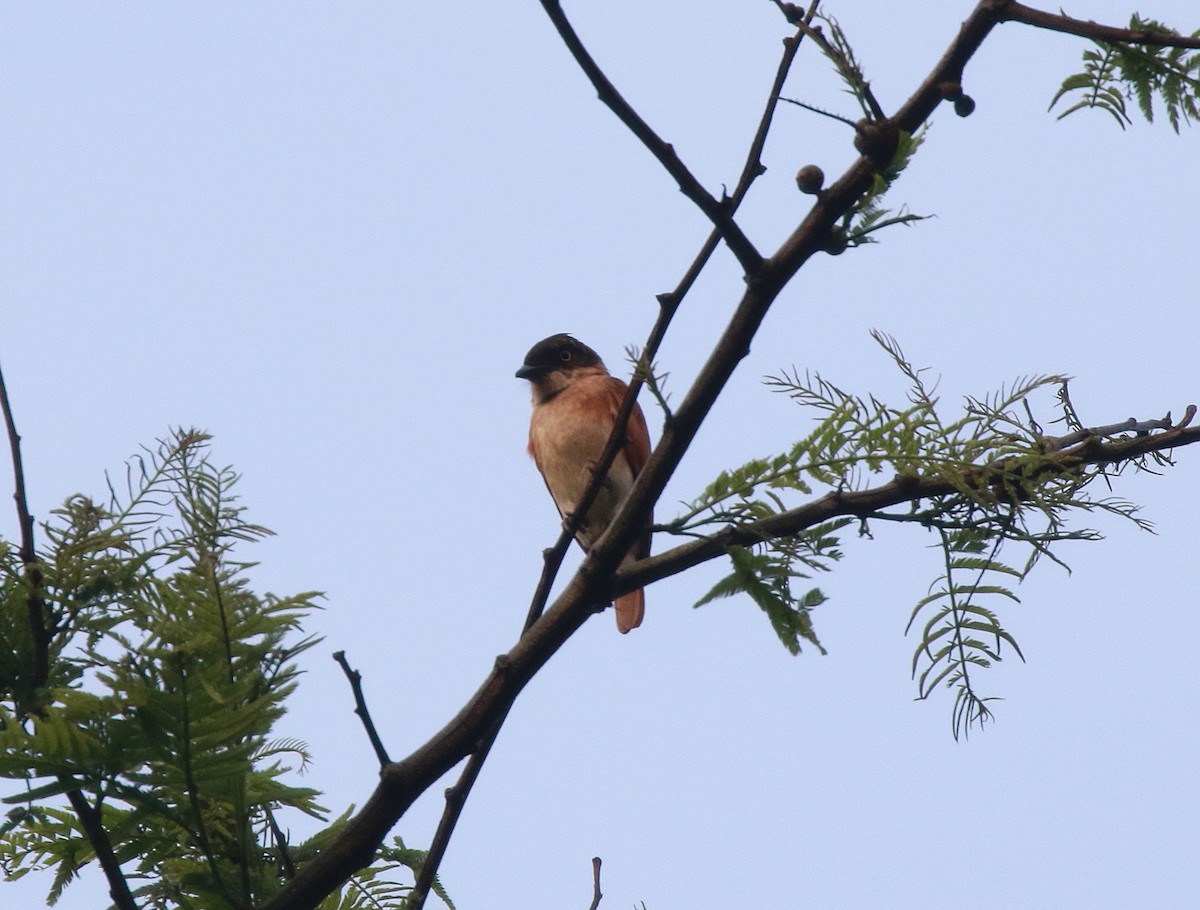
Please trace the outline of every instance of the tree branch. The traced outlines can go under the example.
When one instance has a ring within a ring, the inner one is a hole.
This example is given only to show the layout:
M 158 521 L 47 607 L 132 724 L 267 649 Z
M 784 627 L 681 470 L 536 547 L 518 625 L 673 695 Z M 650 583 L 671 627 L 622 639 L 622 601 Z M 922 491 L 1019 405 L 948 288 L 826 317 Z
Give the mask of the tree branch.
M 710 220 L 746 270 L 746 288 L 728 324 L 608 530 L 590 550 L 581 567 L 543 616 L 531 607 L 529 627 L 454 718 L 407 758 L 384 766 L 377 789 L 338 837 L 313 859 L 261 910 L 311 910 L 356 870 L 368 864 L 386 833 L 422 793 L 490 736 L 527 683 L 594 611 L 619 595 L 725 553 L 726 544 L 760 542 L 765 534 L 784 537 L 836 516 L 864 514 L 902 502 L 954 492 L 943 480 L 903 477 L 872 491 L 832 493 L 796 510 L 685 545 L 617 572 L 617 567 L 677 467 L 781 290 L 812 255 L 822 249 L 831 227 L 851 210 L 890 158 L 896 131 L 914 132 L 943 100 L 942 83 L 961 82 L 962 70 L 1001 18 L 1008 3 L 981 0 L 930 75 L 892 118 L 872 126 L 874 142 L 861 144 L 867 151 L 823 191 L 801 223 L 767 261 L 757 261 L 757 253 L 732 222 L 725 203 L 718 203 L 702 189 L 675 154 L 618 95 L 583 47 L 554 0 L 540 0 L 561 35 L 605 102 L 656 156 Z M 1089 449 L 1063 452 L 1083 464 L 1107 463 L 1198 441 L 1198 430 L 1178 430 L 1121 443 L 1080 443 Z M 647 366 L 678 303 L 663 294 L 660 316 L 642 358 Z M 640 382 L 636 374 L 621 414 L 627 418 Z M 620 443 L 619 432 L 609 441 L 608 464 Z M 559 538 L 564 553 L 573 533 L 567 528 Z M 551 577 L 549 555 L 543 579 L 548 592 Z
M 8 437 L 14 478 L 14 495 L 20 530 L 19 556 L 24 567 L 28 591 L 26 595 L 27 612 L 34 655 L 32 672 L 28 687 L 31 692 L 45 685 L 49 675 L 49 654 L 50 636 L 46 625 L 45 604 L 42 592 L 43 577 L 36 553 L 34 539 L 34 520 L 29 508 L 20 445 L 20 440 L 2 371 L 0 371 L 0 401 Z
M 345 656 L 344 651 L 338 651 L 333 654 L 334 660 L 338 663 L 351 686 L 356 707 L 354 712 L 360 719 L 381 766 L 385 766 L 390 762 L 390 758 L 375 727 L 365 700 L 362 688 L 362 678 L 360 672 L 351 668 Z
M 113 850 L 99 810 L 88 802 L 84 794 L 78 788 L 66 792 L 69 801 L 94 851 L 109 885 L 109 893 L 117 910 L 138 910 L 137 906 Z
M 1191 48 L 1200 49 L 1200 38 L 1143 29 L 1131 29 L 1103 25 L 1089 20 L 1081 20 L 1062 14 L 1055 14 L 1028 7 L 1016 2 L 1004 3 L 1000 20 L 1018 22 L 1036 27 L 1104 42 L 1166 47 Z
M 875 166 L 864 156 L 821 197 L 782 251 L 750 277 L 734 316 L 608 530 L 595 545 L 552 608 L 534 622 L 459 713 L 443 729 L 403 761 L 385 766 L 376 790 L 338 838 L 319 855 L 299 869 L 296 876 L 262 910 L 313 910 L 322 895 L 328 894 L 357 869 L 369 864 L 380 841 L 419 795 L 472 750 L 498 720 L 504 717 L 522 688 L 558 648 L 587 620 L 593 610 L 611 599 L 612 590 L 599 590 L 601 582 L 609 583 L 623 554 L 628 551 L 643 522 L 736 366 L 748 351 L 750 342 L 775 297 L 801 264 L 819 248 L 832 223 L 870 186 Z M 570 29 L 555 2 L 541 0 L 561 32 L 599 90 L 607 83 Z M 666 300 L 643 356 L 644 362 L 660 341 L 675 309 Z M 640 380 L 635 376 L 621 414 L 627 419 Z M 620 444 L 616 433 L 609 441 L 608 465 Z M 564 552 L 571 536 L 568 527 L 559 538 Z M 595 474 L 603 477 L 604 458 Z M 623 101 L 613 111 L 622 114 Z
M 625 430 L 643 380 L 643 371 L 648 371 L 676 312 L 721 239 L 720 229 L 714 229 L 674 290 L 659 296 L 660 314 L 647 340 L 606 446 L 593 471 L 593 478 L 553 546 L 544 552 L 544 570 L 533 595 L 523 631 L 528 629 L 542 613 L 562 560 L 580 525 L 602 487 L 601 479 L 605 476 L 625 442 Z M 804 34 L 802 27 L 795 35 L 784 39 L 784 50 L 762 115 L 737 184 L 729 200 L 730 212 L 736 211 L 756 178 L 765 171 L 761 157 L 781 92 Z M 813 0 L 805 16 L 806 23 L 815 16 L 820 0 Z
M 761 160 L 762 154 L 779 101 L 783 100 L 780 95 L 806 30 L 799 26 L 795 35 L 784 38 L 784 52 L 778 66 L 768 99 L 746 159 L 738 182 L 728 202 L 731 215 L 736 212 L 756 178 L 764 173 L 766 169 Z M 676 307 L 688 293 L 722 238 L 719 229 L 714 229 L 674 290 L 658 297 L 660 305 Z M 809 24 L 817 12 L 820 0 L 813 0 L 802 20 L 804 25 Z
M 593 871 L 593 899 L 588 910 L 597 910 L 602 899 L 603 895 L 601 891 L 600 877 L 602 861 L 600 857 L 593 857 L 592 861 Z
M 713 223 L 747 274 L 755 271 L 762 262 L 762 257 L 734 220 L 726 201 L 719 201 L 708 192 L 681 160 L 672 145 L 663 140 L 629 104 L 613 85 L 584 46 L 564 13 L 558 0 L 539 0 L 554 25 L 561 39 L 595 88 L 599 98 L 651 152 L 675 180 L 681 190 Z
M 262 906 L 262 910 L 309 910 L 357 869 L 369 863 L 380 841 L 408 808 L 431 784 L 472 750 L 477 738 L 509 710 L 519 692 L 566 640 L 584 624 L 600 601 L 587 574 L 578 572 L 553 605 L 497 664 L 477 692 L 448 724 L 409 757 L 384 767 L 378 787 L 347 827 L 322 853 L 297 870 L 296 877 L 275 897 Z M 769 537 L 789 536 L 842 515 L 863 516 L 898 504 L 955 492 L 957 488 L 938 477 L 902 476 L 882 486 L 862 491 L 832 492 L 799 508 L 689 543 L 637 563 L 616 575 L 615 592 L 622 593 L 667 577 L 724 554 L 727 546 L 755 543 Z M 1107 443 L 1091 438 L 1058 454 L 1057 465 L 1062 470 L 1124 462 L 1155 452 L 1200 442 L 1200 427 L 1177 427 L 1164 432 Z M 995 470 L 1016 471 L 1018 459 L 976 469 L 982 473 Z
M 771 539 L 791 536 L 840 517 L 869 517 L 886 508 L 927 498 L 950 495 L 961 488 L 936 476 L 903 475 L 884 485 L 859 491 L 831 492 L 816 500 L 758 521 L 727 527 L 713 536 L 692 541 L 635 563 L 618 572 L 615 590 L 620 594 L 678 574 L 704 562 L 725 555 L 728 547 L 750 545 Z M 959 481 L 969 485 L 979 479 L 985 487 L 987 478 L 998 473 L 1022 474 L 1021 461 L 1027 460 L 1032 469 L 1028 476 L 1033 479 L 1039 471 L 1068 471 L 1129 462 L 1149 454 L 1200 443 L 1200 427 L 1191 427 L 1182 422 L 1163 432 L 1108 442 L 1090 433 L 1076 443 L 1055 451 L 1048 463 L 1045 456 L 1011 457 L 963 474 Z
M 674 292 L 659 296 L 660 312 L 641 355 L 607 444 L 593 471 L 593 477 L 553 546 L 544 551 L 542 572 L 530 603 L 522 635 L 541 617 L 563 559 L 593 501 L 602 487 L 602 481 L 625 442 L 625 430 L 643 381 L 644 371 L 648 371 L 676 311 L 723 235 L 719 226 L 712 232 Z M 470 755 L 457 783 L 446 790 L 446 806 L 408 899 L 409 908 L 419 910 L 423 907 L 467 798 L 507 716 L 507 710 Z M 764 172 L 761 156 L 781 91 L 803 35 L 803 30 L 784 40 L 784 51 L 761 118 L 736 187 L 727 204 L 730 216 L 737 209 L 755 179 Z M 806 17 L 806 22 L 815 15 L 819 0 L 813 0 Z

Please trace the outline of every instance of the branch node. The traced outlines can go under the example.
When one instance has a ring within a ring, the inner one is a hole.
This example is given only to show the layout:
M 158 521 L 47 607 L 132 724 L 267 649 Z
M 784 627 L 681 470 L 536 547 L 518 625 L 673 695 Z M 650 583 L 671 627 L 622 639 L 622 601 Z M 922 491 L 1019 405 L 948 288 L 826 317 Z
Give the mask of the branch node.
M 864 118 L 855 123 L 854 148 L 870 160 L 876 168 L 880 169 L 890 163 L 896 152 L 899 142 L 899 129 L 892 120 L 873 121 Z
M 938 83 L 937 88 L 942 99 L 953 102 L 962 97 L 963 93 L 961 82 L 957 80 L 950 80 L 948 79 Z

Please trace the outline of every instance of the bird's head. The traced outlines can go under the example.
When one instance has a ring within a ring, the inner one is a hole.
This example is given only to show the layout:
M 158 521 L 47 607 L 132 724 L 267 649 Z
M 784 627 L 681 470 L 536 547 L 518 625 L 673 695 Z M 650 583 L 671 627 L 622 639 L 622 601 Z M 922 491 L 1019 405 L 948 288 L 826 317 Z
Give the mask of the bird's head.
M 595 351 L 568 334 L 561 333 L 546 338 L 535 344 L 525 356 L 523 364 L 515 373 L 516 377 L 529 380 L 533 386 L 536 395 L 542 399 L 552 396 L 563 389 L 581 374 L 607 373 L 602 361 Z

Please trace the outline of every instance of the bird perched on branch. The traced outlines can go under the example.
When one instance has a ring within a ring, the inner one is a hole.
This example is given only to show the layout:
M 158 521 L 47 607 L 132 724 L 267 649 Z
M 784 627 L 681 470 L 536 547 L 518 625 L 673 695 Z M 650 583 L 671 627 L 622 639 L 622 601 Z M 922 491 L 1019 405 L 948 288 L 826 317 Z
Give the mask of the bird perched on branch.
M 531 382 L 533 403 L 528 448 L 563 519 L 569 518 L 584 493 L 606 445 L 628 387 L 624 381 L 610 375 L 600 357 L 593 350 L 566 333 L 546 337 L 531 348 L 515 375 Z M 586 553 L 609 525 L 649 456 L 650 444 L 646 422 L 640 407 L 635 404 L 625 430 L 625 440 L 575 537 Z M 622 634 L 640 625 L 644 612 L 644 591 L 639 589 L 615 599 L 617 627 Z M 646 527 L 622 562 L 626 564 L 650 555 L 650 517 Z

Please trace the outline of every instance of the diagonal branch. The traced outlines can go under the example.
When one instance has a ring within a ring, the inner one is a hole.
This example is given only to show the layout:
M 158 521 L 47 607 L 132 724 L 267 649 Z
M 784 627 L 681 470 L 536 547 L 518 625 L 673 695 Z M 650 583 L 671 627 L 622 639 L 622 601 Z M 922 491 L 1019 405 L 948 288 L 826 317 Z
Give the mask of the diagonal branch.
M 449 723 L 407 758 L 384 767 L 375 792 L 332 844 L 298 870 L 296 876 L 261 910 L 313 910 L 323 894 L 328 894 L 356 870 L 370 863 L 380 842 L 415 799 L 458 762 L 475 750 L 507 713 L 518 694 L 549 657 L 587 620 L 593 610 L 611 599 L 610 583 L 619 561 L 639 532 L 643 516 L 649 513 L 737 364 L 748 351 L 750 342 L 780 290 L 807 258 L 820 249 L 830 227 L 871 185 L 875 165 L 864 156 L 822 196 L 779 253 L 748 277 L 745 293 L 725 331 L 607 532 L 595 545 L 554 605 L 531 625 L 511 651 L 501 659 L 476 694 Z M 665 301 L 643 359 L 657 346 L 674 311 L 670 301 Z M 578 50 L 583 50 L 555 2 L 542 0 L 547 12 Z M 974 46 L 962 51 L 965 63 L 995 19 L 977 9 L 972 19 L 988 23 Z M 626 420 L 639 383 L 636 375 L 621 413 Z M 620 442 L 610 438 L 609 464 Z M 567 529 L 560 538 L 563 551 L 571 538 Z M 598 73 L 593 60 L 584 53 L 583 58 Z M 603 477 L 603 461 L 595 473 Z
M 727 201 L 719 201 L 708 192 L 681 160 L 672 145 L 663 140 L 621 95 L 588 52 L 564 13 L 558 0 L 541 0 L 541 4 L 558 32 L 559 36 L 597 91 L 599 98 L 651 152 L 674 179 L 681 190 L 712 222 L 747 274 L 753 273 L 762 262 L 762 257 L 734 220 Z
M 1061 13 L 1055 14 L 1032 8 L 1016 2 L 1004 3 L 1004 8 L 1000 15 L 1002 21 L 1019 22 L 1036 27 L 1104 42 L 1152 46 L 1200 49 L 1200 37 L 1186 36 L 1153 30 L 1123 28 L 1104 25 L 1093 21 L 1076 19 Z
M 593 478 L 554 544 L 543 553 L 543 569 L 530 604 L 522 634 L 528 631 L 543 613 L 554 581 L 581 522 L 602 487 L 602 481 L 624 444 L 626 427 L 641 387 L 676 311 L 714 251 L 722 236 L 720 227 L 713 230 L 674 291 L 659 296 L 660 312 L 642 353 L 616 418 L 607 445 L 593 471 Z M 506 711 L 471 754 L 457 782 L 446 791 L 446 806 L 408 899 L 410 910 L 422 910 L 468 795 L 475 782 L 507 716 Z M 730 216 L 736 211 L 755 179 L 765 171 L 761 157 L 782 89 L 804 33 L 801 29 L 796 35 L 784 39 L 784 50 L 762 115 L 737 184 L 727 203 Z M 805 18 L 806 23 L 815 15 L 819 0 L 813 0 Z
M 99 809 L 91 805 L 80 789 L 74 789 L 66 792 L 69 801 L 89 842 L 95 851 L 97 860 L 103 871 L 109 886 L 109 894 L 117 910 L 138 910 L 137 906 L 113 849 Z

